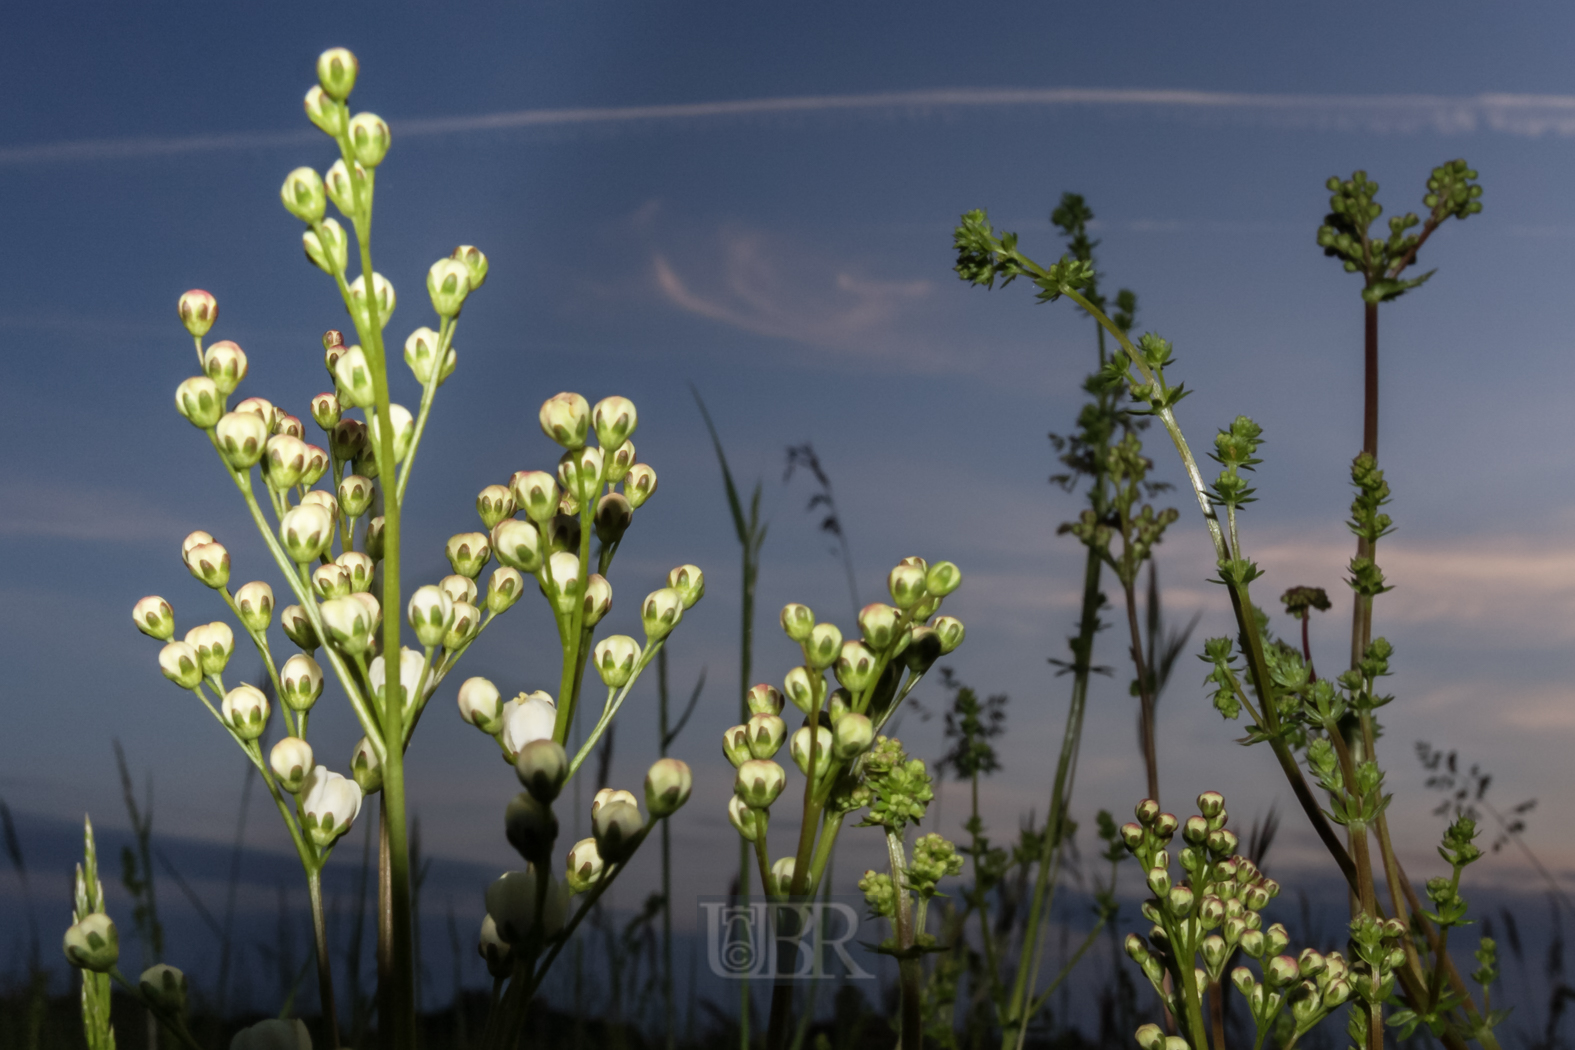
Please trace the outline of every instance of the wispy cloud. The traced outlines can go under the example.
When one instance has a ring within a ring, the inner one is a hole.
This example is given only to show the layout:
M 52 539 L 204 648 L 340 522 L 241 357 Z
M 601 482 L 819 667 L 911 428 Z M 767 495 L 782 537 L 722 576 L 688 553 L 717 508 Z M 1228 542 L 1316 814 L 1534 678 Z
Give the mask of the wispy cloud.
M 1218 115 L 1271 125 L 1385 133 L 1465 134 L 1485 131 L 1527 137 L 1575 135 L 1575 95 L 1482 94 L 1470 96 L 1269 94 L 1158 89 L 1068 88 L 949 88 L 848 95 L 811 95 L 638 106 L 532 109 L 398 121 L 391 126 L 399 139 L 480 132 L 762 118 L 808 114 L 869 113 L 920 118 L 958 109 L 1109 110 L 1146 111 L 1160 115 Z M 277 148 L 316 139 L 316 131 L 304 130 L 94 139 L 0 147 L 0 168 Z

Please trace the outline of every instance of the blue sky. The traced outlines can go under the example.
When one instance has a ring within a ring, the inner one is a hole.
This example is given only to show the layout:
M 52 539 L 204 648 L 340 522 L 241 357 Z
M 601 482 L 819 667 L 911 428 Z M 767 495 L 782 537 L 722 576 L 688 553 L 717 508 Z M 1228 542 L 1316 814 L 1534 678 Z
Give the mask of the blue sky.
M 253 369 L 242 390 L 303 410 L 323 387 L 318 334 L 346 323 L 328 280 L 305 262 L 276 190 L 288 169 L 333 159 L 299 108 L 318 51 L 342 43 L 363 62 L 354 103 L 391 121 L 395 145 L 378 178 L 377 264 L 403 294 L 391 332 L 430 322 L 419 286 L 428 264 L 460 242 L 487 250 L 493 275 L 463 315 L 458 371 L 442 391 L 412 488 L 412 582 L 438 578 L 446 535 L 472 528 L 475 492 L 556 457 L 534 422 L 537 405 L 559 389 L 631 396 L 642 410 L 638 446 L 662 480 L 615 568 L 613 630 L 629 630 L 635 601 L 681 561 L 704 566 L 711 590 L 672 642 L 676 689 L 710 671 L 702 707 L 674 751 L 697 767 L 696 798 L 674 824 L 682 873 L 710 888 L 735 841 L 722 813 L 730 778 L 716 742 L 735 709 L 737 550 L 690 382 L 706 395 L 740 479 L 762 478 L 771 532 L 762 556 L 761 619 L 792 599 L 848 622 L 842 570 L 815 530 L 802 478 L 782 485 L 783 448 L 811 439 L 833 477 L 866 602 L 902 555 L 952 558 L 969 577 L 952 603 L 971 631 L 950 665 L 979 690 L 1011 694 L 1010 733 L 986 803 L 998 829 L 1043 806 L 1068 687 L 1046 668 L 1073 627 L 1080 549 L 1054 531 L 1078 506 L 1043 480 L 1055 467 L 1044 433 L 1069 428 L 1092 356 L 1092 329 L 1066 305 L 965 288 L 951 275 L 950 231 L 960 211 L 983 206 L 1042 260 L 1061 251 L 1046 215 L 1065 189 L 1084 193 L 1096 211 L 1106 283 L 1140 293 L 1139 325 L 1173 340 L 1192 396 L 1179 413 L 1196 446 L 1240 411 L 1258 419 L 1268 440 L 1245 542 L 1266 571 L 1260 602 L 1300 582 L 1342 591 L 1346 464 L 1360 442 L 1360 311 L 1356 282 L 1314 246 L 1328 175 L 1367 168 L 1391 214 L 1417 205 L 1428 169 L 1458 155 L 1480 169 L 1485 212 L 1441 231 L 1424 251 L 1431 284 L 1383 311 L 1383 452 L 1400 530 L 1381 558 L 1399 588 L 1380 602 L 1377 627 L 1399 647 L 1385 748 L 1399 837 L 1421 871 L 1439 827 L 1410 748 L 1421 737 L 1492 769 L 1500 804 L 1540 797 L 1527 839 L 1556 865 L 1570 866 L 1568 752 L 1575 738 L 1570 642 L 1575 582 L 1567 409 L 1570 339 L 1562 308 L 1575 254 L 1575 206 L 1564 185 L 1575 141 L 1575 98 L 1564 51 L 1575 17 L 1566 5 L 1322 4 L 1067 4 L 525 5 L 56 5 L 0 15 L 0 341 L 0 655 L 6 662 L 0 794 L 26 814 L 120 820 L 111 738 L 156 777 L 161 828 L 228 841 L 242 762 L 195 703 L 164 681 L 126 613 L 143 593 L 165 594 L 184 627 L 220 612 L 178 562 L 179 538 L 202 526 L 231 546 L 237 580 L 272 577 L 222 471 L 170 402 L 193 362 L 172 308 L 186 287 L 209 288 Z M 477 863 L 517 864 L 498 831 L 514 777 L 452 712 L 452 685 L 422 725 L 411 763 L 431 849 Z M 1226 791 L 1244 823 L 1286 793 L 1267 753 L 1241 750 L 1211 711 L 1190 657 L 1162 704 L 1161 773 L 1171 805 L 1210 787 Z M 1075 808 L 1125 810 L 1143 790 L 1124 675 L 1095 688 Z M 510 690 L 548 685 L 555 658 L 547 619 L 532 594 L 466 661 Z M 1176 493 L 1183 515 L 1159 555 L 1173 613 L 1203 610 L 1199 639 L 1229 623 L 1194 507 Z M 653 756 L 654 694 L 643 688 L 620 723 L 615 782 L 633 784 Z M 758 677 L 780 679 L 793 650 L 768 628 L 755 647 Z M 343 710 L 320 720 L 324 753 L 347 754 L 358 732 Z M 938 724 L 908 719 L 902 735 L 925 758 L 941 753 Z M 1346 633 L 1336 613 L 1315 627 L 1315 653 L 1334 662 Z M 1282 863 L 1318 856 L 1291 813 Z M 875 846 L 847 835 L 848 873 L 874 860 Z M 955 834 L 960 794 L 942 799 L 939 826 Z M 1170 450 L 1155 446 L 1160 475 L 1180 480 Z M 1101 658 L 1119 663 L 1121 641 L 1103 634 Z M 1508 856 L 1482 877 L 1519 877 Z

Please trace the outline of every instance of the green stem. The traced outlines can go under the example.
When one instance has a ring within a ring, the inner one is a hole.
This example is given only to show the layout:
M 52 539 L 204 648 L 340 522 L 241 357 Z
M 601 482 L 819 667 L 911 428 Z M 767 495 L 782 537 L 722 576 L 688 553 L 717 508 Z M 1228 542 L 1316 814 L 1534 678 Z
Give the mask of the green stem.
M 325 915 L 322 900 L 320 868 L 308 871 L 308 886 L 315 940 L 320 1002 L 323 1013 L 323 1021 L 329 1040 L 329 1047 L 337 1047 L 341 1045 L 332 975 Z

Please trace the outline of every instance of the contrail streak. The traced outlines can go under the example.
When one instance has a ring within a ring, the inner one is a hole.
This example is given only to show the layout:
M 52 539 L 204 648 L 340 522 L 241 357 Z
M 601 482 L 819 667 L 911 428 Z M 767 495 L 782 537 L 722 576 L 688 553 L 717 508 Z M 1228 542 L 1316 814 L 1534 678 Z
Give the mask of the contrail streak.
M 475 132 L 533 128 L 607 126 L 820 113 L 877 112 L 923 116 L 940 110 L 974 108 L 1149 110 L 1161 114 L 1219 114 L 1271 125 L 1377 132 L 1460 134 L 1484 131 L 1528 137 L 1575 135 L 1575 96 L 1488 94 L 1472 96 L 1263 94 L 1174 90 L 1071 88 L 953 88 L 851 95 L 798 96 L 638 106 L 523 110 L 399 121 L 391 126 L 397 139 Z M 0 168 L 278 148 L 315 140 L 317 132 L 305 129 L 291 132 L 242 132 L 187 136 L 98 139 L 0 147 Z

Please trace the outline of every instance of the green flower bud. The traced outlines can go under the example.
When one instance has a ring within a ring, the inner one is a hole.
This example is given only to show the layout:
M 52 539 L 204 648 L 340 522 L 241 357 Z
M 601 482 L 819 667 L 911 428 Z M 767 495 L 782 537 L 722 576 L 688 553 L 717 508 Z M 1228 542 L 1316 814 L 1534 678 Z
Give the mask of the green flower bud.
M 310 411 L 315 422 L 326 433 L 330 433 L 335 425 L 340 420 L 342 410 L 339 400 L 334 393 L 324 392 L 314 396 L 311 402 Z
M 1206 791 L 1198 796 L 1197 801 L 1201 815 L 1211 821 L 1223 815 L 1225 800 L 1223 795 L 1215 791 Z
M 314 503 L 300 505 L 286 512 L 280 522 L 280 536 L 282 545 L 287 555 L 298 564 L 305 564 L 316 560 L 328 547 L 334 535 L 334 521 L 325 509 Z
M 133 611 L 133 621 L 139 631 L 148 636 L 161 641 L 170 641 L 174 632 L 174 620 L 172 606 L 160 596 L 148 596 L 139 600 L 135 605 Z
M 1138 1028 L 1135 1034 L 1136 1041 L 1142 1050 L 1163 1050 L 1165 1036 L 1163 1031 L 1157 1024 L 1147 1023 Z
M 560 497 L 557 482 L 553 475 L 542 471 L 519 471 L 512 476 L 509 488 L 518 509 L 523 510 L 531 521 L 539 523 L 551 520 L 557 513 Z
M 1195 897 L 1194 892 L 1189 886 L 1179 885 L 1171 888 L 1167 898 L 1167 903 L 1173 915 L 1179 917 L 1187 915 L 1191 910 Z
M 443 638 L 452 626 L 454 612 L 453 603 L 438 586 L 426 585 L 416 589 L 409 602 L 407 609 L 408 620 L 416 635 L 418 642 L 424 647 L 435 647 L 441 645 Z
M 328 600 L 321 606 L 321 616 L 324 629 L 328 636 L 326 640 L 336 648 L 349 655 L 358 655 L 366 652 L 371 645 L 374 625 L 367 606 L 355 595 Z
M 305 654 L 295 654 L 288 659 L 280 671 L 280 699 L 290 709 L 298 712 L 310 710 L 322 693 L 324 682 L 323 671 L 315 660 Z M 308 771 L 313 767 L 308 763 L 305 767 Z
M 255 632 L 265 631 L 270 623 L 274 606 L 273 594 L 270 586 L 263 581 L 254 581 L 244 585 L 236 592 L 234 599 L 239 617 L 248 630 Z
M 499 485 L 489 485 L 479 492 L 476 502 L 476 508 L 485 528 L 490 531 L 501 521 L 514 515 L 516 508 L 514 499 L 507 487 Z
M 807 664 L 814 670 L 823 670 L 832 666 L 837 660 L 842 643 L 841 631 L 832 623 L 819 623 L 812 629 L 808 638 L 803 644 Z
M 483 285 L 488 275 L 489 265 L 486 255 L 475 247 L 468 245 L 461 245 L 454 249 L 450 257 L 459 261 L 466 265 L 470 289 L 474 291 Z
M 932 626 L 940 645 L 940 655 L 948 655 L 961 645 L 965 637 L 965 631 L 963 623 L 954 617 L 944 616 L 937 618 Z
M 366 426 L 361 421 L 351 418 L 341 418 L 335 425 L 329 437 L 329 444 L 333 456 L 343 462 L 353 461 L 362 454 L 366 447 Z
M 158 1010 L 178 1014 L 184 1012 L 188 998 L 188 981 L 181 970 L 165 964 L 156 964 L 141 973 L 138 984 L 142 996 Z
M 1266 946 L 1266 938 L 1262 931 L 1254 929 L 1249 929 L 1242 933 L 1239 942 L 1242 951 L 1251 957 L 1260 958 L 1264 955 Z
M 850 703 L 851 695 L 846 688 L 838 688 L 831 693 L 826 705 L 826 713 L 834 729 L 839 724 L 842 718 L 850 712 Z
M 1299 976 L 1299 970 L 1296 960 L 1288 956 L 1278 955 L 1268 960 L 1264 967 L 1265 981 L 1272 987 L 1282 987 L 1297 980 Z
M 233 392 L 247 373 L 248 365 L 246 356 L 239 346 L 231 341 L 225 340 L 213 344 L 204 351 L 203 358 L 204 371 L 222 395 L 227 395 Z
M 159 655 L 160 668 L 165 677 L 184 689 L 194 689 L 201 681 L 203 677 L 200 658 L 195 648 L 189 644 L 183 642 L 170 642 L 164 646 Z
M 591 421 L 603 450 L 615 450 L 631 437 L 637 426 L 638 417 L 634 402 L 620 396 L 612 396 L 598 401 L 591 413 Z
M 585 446 L 590 422 L 590 408 L 585 399 L 576 393 L 562 392 L 544 402 L 539 413 L 540 424 L 546 436 L 571 451 Z
M 858 620 L 863 637 L 870 648 L 877 651 L 883 650 L 894 643 L 896 626 L 901 614 L 897 609 L 882 603 L 873 603 L 860 610 Z
M 612 590 L 607 580 L 599 574 L 593 573 L 587 578 L 584 598 L 582 603 L 584 608 L 584 627 L 593 627 L 602 620 L 610 609 L 612 601 Z
M 200 289 L 192 289 L 183 294 L 178 301 L 177 313 L 183 325 L 192 336 L 199 338 L 206 335 L 218 318 L 218 308 L 216 299 L 212 294 Z
M 742 758 L 768 759 L 773 758 L 780 749 L 786 737 L 786 723 L 779 717 L 772 714 L 754 714 L 744 728 L 747 745 L 747 752 Z
M 636 463 L 636 449 L 633 442 L 627 440 L 608 454 L 604 448 L 604 466 L 605 480 L 611 484 L 622 482 Z
M 572 894 L 582 893 L 593 887 L 600 879 L 604 869 L 604 862 L 598 850 L 594 838 L 585 838 L 576 843 L 568 855 L 566 881 Z
M 267 440 L 262 461 L 264 479 L 270 488 L 277 492 L 286 491 L 301 483 L 307 464 L 308 447 L 304 441 L 290 435 L 275 435 Z
M 562 552 L 574 553 L 578 551 L 581 534 L 580 524 L 577 514 L 559 513 L 537 526 L 541 534 L 545 551 L 550 554 Z M 565 495 L 564 500 L 570 499 Z
M 356 115 L 350 119 L 347 130 L 353 151 L 358 162 L 368 168 L 376 168 L 386 156 L 391 143 L 391 133 L 385 121 L 374 113 L 364 112 Z
M 596 498 L 601 487 L 603 458 L 600 448 L 585 446 L 567 452 L 559 459 L 558 478 L 565 492 L 570 494 L 582 504 Z
M 503 726 L 503 704 L 499 691 L 491 681 L 482 677 L 473 677 L 466 680 L 461 686 L 458 693 L 458 705 L 463 720 L 490 735 L 500 732 Z
M 780 616 L 780 622 L 785 632 L 791 640 L 802 644 L 808 640 L 815 626 L 814 616 L 809 607 L 794 602 L 784 606 Z
M 494 614 L 500 614 L 513 606 L 522 597 L 524 586 L 520 571 L 508 566 L 500 566 L 491 573 L 486 599 L 487 608 Z
M 347 268 L 349 248 L 348 236 L 338 221 L 330 217 L 324 219 L 317 227 L 305 229 L 302 235 L 303 249 L 308 260 L 330 276 L 343 274 Z
M 531 864 L 540 867 L 548 863 L 559 829 L 558 822 L 550 806 L 539 801 L 529 793 L 521 792 L 506 806 L 505 821 L 506 839 Z
M 427 287 L 434 310 L 440 317 L 450 318 L 458 315 L 470 290 L 469 271 L 463 262 L 452 258 L 444 258 L 434 263 L 429 269 Z
M 679 592 L 685 611 L 691 608 L 704 596 L 705 588 L 703 572 L 699 567 L 691 564 L 685 564 L 670 570 L 667 578 L 669 587 Z
M 185 636 L 185 640 L 198 654 L 200 667 L 205 675 L 221 674 L 234 652 L 234 636 L 229 626 L 221 621 L 211 623 L 192 628 Z
M 928 594 L 937 598 L 944 597 L 957 589 L 962 580 L 960 570 L 951 562 L 943 561 L 929 567 L 925 579 L 925 589 Z
M 513 971 L 512 949 L 498 934 L 496 923 L 490 915 L 486 915 L 483 919 L 478 941 L 478 952 L 485 962 L 490 976 L 500 980 L 509 977 Z
M 231 571 L 230 559 L 226 548 L 221 544 L 210 541 L 189 546 L 183 553 L 183 559 L 192 576 L 211 588 L 220 589 L 227 585 Z
M 272 746 L 269 756 L 269 766 L 283 789 L 291 794 L 298 793 L 314 766 L 312 749 L 307 741 L 288 735 Z
M 499 522 L 491 531 L 491 547 L 495 551 L 499 562 L 520 572 L 534 574 L 542 565 L 543 559 L 542 540 L 539 531 L 532 523 L 509 517 Z
M 245 470 L 256 464 L 263 454 L 269 435 L 269 425 L 260 417 L 250 412 L 232 411 L 220 418 L 216 425 L 216 435 L 218 448 L 228 464 L 235 470 Z
M 593 521 L 597 537 L 604 546 L 610 546 L 620 540 L 632 522 L 633 508 L 624 496 L 616 492 L 608 492 L 600 497 L 596 506 Z
M 783 857 L 773 863 L 770 874 L 772 885 L 767 888 L 769 892 L 782 896 L 790 895 L 797 860 L 793 857 Z
M 292 604 L 281 609 L 280 614 L 281 626 L 288 638 L 299 647 L 309 652 L 316 649 L 321 643 L 314 626 L 301 606 Z
M 682 618 L 684 609 L 682 595 L 675 588 L 667 587 L 652 592 L 647 597 L 641 607 L 641 615 L 643 627 L 648 638 L 654 641 L 663 639 L 675 628 Z
M 213 380 L 205 376 L 188 378 L 178 386 L 175 397 L 176 406 L 181 415 L 199 429 L 207 430 L 215 425 L 223 414 L 223 398 Z
M 261 690 L 249 684 L 243 684 L 228 691 L 222 701 L 221 712 L 224 720 L 242 740 L 252 740 L 262 736 L 265 731 L 270 712 L 270 706 L 266 696 Z
M 64 937 L 63 950 L 69 963 L 78 968 L 106 974 L 115 967 L 119 957 L 118 934 L 112 920 L 105 913 L 95 912 L 87 915 L 68 929 Z
M 786 784 L 785 771 L 775 761 L 750 759 L 739 765 L 735 776 L 734 793 L 753 809 L 766 809 L 780 796 Z
M 372 372 L 364 352 L 358 344 L 347 348 L 336 360 L 334 366 L 334 375 L 341 398 L 347 405 L 371 409 L 375 403 L 374 386 Z M 362 431 L 362 443 L 351 455 L 359 455 L 365 445 L 365 424 L 360 424 Z M 342 459 L 347 458 L 336 448 L 336 453 Z M 345 421 L 341 421 L 341 428 Z
M 323 219 L 326 203 L 326 198 L 323 181 L 317 172 L 310 167 L 298 167 L 288 174 L 281 188 L 281 198 L 287 211 L 305 223 L 314 224 Z
M 546 561 L 543 590 L 560 616 L 567 617 L 572 615 L 577 602 L 581 600 L 579 574 L 580 564 L 577 556 L 567 551 L 560 551 L 551 555 Z
M 657 476 L 653 468 L 643 463 L 636 463 L 629 468 L 623 482 L 623 493 L 634 508 L 638 509 L 653 495 L 657 487 Z
M 874 736 L 873 725 L 867 716 L 852 711 L 841 717 L 835 724 L 833 752 L 838 759 L 848 761 L 867 751 L 873 742 Z
M 443 646 L 451 652 L 455 652 L 465 647 L 475 638 L 480 628 L 480 612 L 477 607 L 467 602 L 459 602 L 453 604 L 454 614 L 453 624 L 443 638 Z
M 938 632 L 931 628 L 922 626 L 915 626 L 912 630 L 910 643 L 902 650 L 901 657 L 909 671 L 916 675 L 925 673 L 929 668 L 941 655 L 941 641 Z
M 386 326 L 397 304 L 397 298 L 392 284 L 382 275 L 374 272 L 372 279 L 373 297 L 369 304 L 365 275 L 359 276 L 349 285 L 350 312 L 364 330 L 371 329 L 371 308 L 375 306 L 378 328 Z
M 1231 982 L 1243 996 L 1250 996 L 1257 983 L 1255 977 L 1250 969 L 1243 965 L 1232 970 L 1230 977 Z
M 754 842 L 764 826 L 765 812 L 752 809 L 739 797 L 735 795 L 729 799 L 727 808 L 730 822 L 745 841 Z
M 807 716 L 813 708 L 816 696 L 815 683 L 819 676 L 813 676 L 808 668 L 800 666 L 789 671 L 784 680 L 784 692 L 790 701 Z
M 451 537 L 445 547 L 445 554 L 455 573 L 474 580 L 491 559 L 491 547 L 487 536 L 479 533 L 460 533 Z
M 1276 922 L 1265 931 L 1265 947 L 1268 954 L 1277 955 L 1284 951 L 1289 942 L 1288 932 L 1282 924 Z
M 874 685 L 878 676 L 879 669 L 876 657 L 862 642 L 850 640 L 842 644 L 835 666 L 834 672 L 838 681 L 854 694 L 862 693 Z
M 817 776 L 824 775 L 831 761 L 831 753 L 833 738 L 831 731 L 823 726 L 815 727 L 815 736 L 811 738 L 811 727 L 805 725 L 794 733 L 789 744 L 790 755 L 801 772 L 808 776 L 812 742 L 815 750 L 815 765 Z
M 439 586 L 454 604 L 464 602 L 475 605 L 479 591 L 475 581 L 463 576 L 455 574 L 444 577 Z
M 347 517 L 354 519 L 365 513 L 371 506 L 374 495 L 374 488 L 371 479 L 359 475 L 349 474 L 339 483 L 337 505 Z
M 425 386 L 431 382 L 440 343 L 439 335 L 426 327 L 419 327 L 406 339 L 404 358 L 418 382 Z M 456 364 L 456 351 L 450 346 L 444 356 L 442 366 L 438 371 L 437 382 L 440 387 L 452 373 Z
M 318 57 L 316 71 L 322 91 L 335 100 L 341 102 L 348 98 L 355 85 L 358 72 L 358 62 L 355 56 L 346 48 L 336 47 L 325 51 Z
M 751 747 L 748 727 L 744 725 L 736 725 L 724 731 L 722 738 L 724 753 L 735 769 L 753 757 Z
M 890 875 L 868 869 L 860 879 L 857 885 L 864 894 L 866 902 L 873 916 L 891 918 L 896 914 L 896 891 Z
M 602 804 L 592 813 L 592 828 L 598 851 L 607 863 L 620 863 L 627 860 L 632 854 L 644 825 L 644 821 L 636 805 L 628 801 L 618 800 Z
M 657 819 L 668 817 L 682 807 L 690 797 L 693 783 L 691 770 L 685 762 L 671 758 L 661 758 L 649 768 L 644 782 L 646 807 L 652 818 Z
M 761 683 L 752 687 L 746 695 L 746 703 L 752 714 L 760 714 L 779 715 L 783 709 L 786 700 L 781 692 L 769 684 Z
M 1188 817 L 1182 828 L 1183 839 L 1191 845 L 1201 845 L 1207 837 L 1209 830 L 1207 820 L 1200 816 Z
M 1168 843 L 1174 834 L 1178 826 L 1178 820 L 1173 814 L 1161 812 L 1154 818 L 1152 826 L 1155 834 L 1161 842 Z
M 926 597 L 926 572 L 920 565 L 900 564 L 891 571 L 888 578 L 889 589 L 895 603 L 900 609 L 908 609 L 916 605 Z
M 488 887 L 485 898 L 488 915 L 495 921 L 497 934 L 510 945 L 521 945 L 530 937 L 543 938 L 554 936 L 562 928 L 565 899 L 552 879 L 547 876 L 547 889 L 544 895 L 546 905 L 541 914 L 541 923 L 537 924 L 537 904 L 543 895 L 539 893 L 538 878 L 546 876 L 540 869 L 532 867 L 529 871 L 507 873 Z
M 389 416 L 392 427 L 394 461 L 398 463 L 404 460 L 414 440 L 415 424 L 413 416 L 404 406 L 392 403 L 389 407 Z M 367 427 L 367 440 L 374 449 L 380 447 L 380 425 L 377 415 L 368 413 L 370 417 Z
M 1331 980 L 1322 993 L 1323 1004 L 1326 1009 L 1332 1010 L 1344 1004 L 1350 997 L 1352 989 L 1348 981 L 1341 979 Z
M 517 753 L 515 759 L 515 770 L 520 781 L 534 799 L 544 806 L 549 806 L 560 792 L 569 775 L 569 760 L 563 747 L 551 739 L 538 739 L 526 743 Z
M 1171 887 L 1171 878 L 1167 869 L 1162 866 L 1156 866 L 1147 873 L 1147 884 L 1151 892 L 1157 897 L 1163 898 L 1168 894 Z
M 640 646 L 633 638 L 623 635 L 613 635 L 598 642 L 593 651 L 593 663 L 603 682 L 610 688 L 620 688 L 627 684 L 632 676 L 641 652 Z
M 348 593 L 364 593 L 370 591 L 376 564 L 368 555 L 360 552 L 349 551 L 335 558 L 333 564 L 344 571 L 348 584 Z

